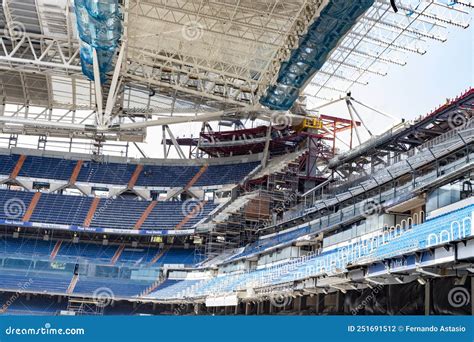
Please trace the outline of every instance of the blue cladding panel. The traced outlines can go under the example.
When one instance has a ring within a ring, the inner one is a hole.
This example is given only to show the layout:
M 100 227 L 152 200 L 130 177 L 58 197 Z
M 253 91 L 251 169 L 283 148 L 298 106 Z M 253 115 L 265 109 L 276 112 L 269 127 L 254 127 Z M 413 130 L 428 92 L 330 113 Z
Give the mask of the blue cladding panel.
M 102 84 L 106 81 L 106 73 L 112 69 L 115 52 L 122 34 L 122 22 L 119 4 L 117 0 L 75 0 L 75 10 L 76 14 L 78 31 L 81 42 L 80 54 L 83 73 L 90 79 L 94 80 L 93 63 L 93 49 L 97 49 L 100 75 Z
M 273 110 L 289 110 L 298 97 L 301 88 L 324 64 L 329 54 L 336 46 L 340 40 L 355 24 L 358 18 L 368 9 L 373 5 L 374 0 L 361 0 L 357 1 L 337 0 L 331 0 L 328 4 L 322 11 L 319 18 L 310 26 L 306 35 L 301 38 L 299 47 L 293 50 L 289 61 L 282 63 L 278 76 L 276 84 L 268 88 L 266 95 L 259 100 L 261 104 Z
M 117 0 L 99 0 L 101 1 L 93 0 L 84 0 L 83 3 L 87 10 L 90 16 L 98 20 L 107 20 L 111 16 L 120 16 L 120 9 Z

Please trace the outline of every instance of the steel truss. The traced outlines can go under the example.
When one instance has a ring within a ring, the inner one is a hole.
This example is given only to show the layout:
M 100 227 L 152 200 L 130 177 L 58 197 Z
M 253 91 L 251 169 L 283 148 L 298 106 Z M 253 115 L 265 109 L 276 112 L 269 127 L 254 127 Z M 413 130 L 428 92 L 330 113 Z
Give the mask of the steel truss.
M 368 85 L 369 76 L 374 75 L 385 76 L 390 66 L 395 65 L 402 66 L 406 65 L 406 54 L 411 53 L 422 55 L 426 53 L 429 43 L 433 42 L 438 43 L 447 41 L 447 32 L 450 27 L 461 28 L 467 28 L 471 19 L 470 7 L 459 4 L 448 6 L 437 0 L 424 1 L 400 0 L 395 2 L 399 10 L 396 14 L 391 7 L 390 0 L 377 0 L 372 8 L 367 11 L 357 24 L 341 41 L 321 70 L 314 77 L 311 83 L 305 90 L 305 94 L 315 105 L 323 101 L 330 101 L 350 91 L 354 85 Z
M 99 89 L 82 75 L 79 56 L 79 44 L 75 27 L 76 20 L 70 0 L 41 0 L 27 6 L 19 0 L 3 0 L 0 12 L 0 74 L 0 130 L 7 134 L 27 134 L 92 138 L 144 140 L 146 127 L 194 121 L 204 122 L 229 118 L 248 118 L 251 112 L 267 119 L 271 116 L 258 105 L 259 98 L 276 79 L 282 62 L 288 59 L 299 40 L 327 2 L 322 0 L 258 1 L 243 0 L 233 4 L 219 1 L 151 0 L 125 0 L 123 4 L 124 20 L 123 54 L 114 61 L 119 66 L 111 77 L 113 83 Z M 462 0 L 448 6 L 439 1 L 400 0 L 396 2 L 399 12 L 394 14 L 389 0 L 378 0 L 342 40 L 305 90 L 310 105 L 345 94 L 352 86 L 368 84 L 368 75 L 386 76 L 389 65 L 404 65 L 406 53 L 424 54 L 429 43 L 446 41 L 448 27 L 465 28 L 469 25 L 472 2 Z

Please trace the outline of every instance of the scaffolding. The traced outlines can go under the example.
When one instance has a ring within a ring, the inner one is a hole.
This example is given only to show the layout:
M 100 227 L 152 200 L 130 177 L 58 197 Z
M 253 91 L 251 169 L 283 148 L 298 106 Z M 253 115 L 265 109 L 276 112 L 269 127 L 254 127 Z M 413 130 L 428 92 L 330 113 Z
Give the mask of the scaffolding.
M 93 300 L 84 298 L 80 298 L 68 297 L 68 304 L 67 311 L 72 312 L 76 315 L 91 315 L 100 316 L 104 315 L 105 306 L 100 304 Z

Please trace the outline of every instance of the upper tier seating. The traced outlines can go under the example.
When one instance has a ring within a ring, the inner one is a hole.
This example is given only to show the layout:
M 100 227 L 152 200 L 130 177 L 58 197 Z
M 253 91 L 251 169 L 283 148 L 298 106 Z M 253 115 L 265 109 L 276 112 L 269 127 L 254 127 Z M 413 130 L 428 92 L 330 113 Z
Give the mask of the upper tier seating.
M 132 164 L 126 164 L 110 163 L 106 164 L 98 163 L 90 161 L 83 162 L 83 164 L 77 179 L 78 182 L 86 182 L 106 184 L 127 184 L 134 172 L 136 165 Z
M 200 170 L 202 166 L 176 166 L 154 165 L 144 165 L 135 185 L 150 187 L 185 187 Z M 137 166 L 136 164 L 114 163 L 99 163 L 91 161 L 84 161 L 77 178 L 78 182 L 102 184 L 127 185 L 131 178 Z M 77 164 L 76 160 L 46 157 L 27 156 L 18 176 L 44 179 L 65 181 L 69 180 Z M 238 183 L 257 166 L 258 162 L 243 163 L 227 165 L 210 165 L 193 186 L 211 186 Z M 9 176 L 12 172 L 19 158 L 19 155 L 6 155 L 0 154 L 0 175 Z
M 18 161 L 19 157 L 18 155 L 0 155 L 0 175 L 10 175 L 15 167 Z
M 18 176 L 22 177 L 41 178 L 46 178 L 45 176 L 46 174 L 48 179 L 61 180 L 68 180 L 71 176 L 77 161 L 55 158 L 28 156 L 25 160 L 21 169 Z
M 88 197 L 42 193 L 29 221 L 30 222 L 83 226 L 94 198 Z M 96 228 L 133 229 L 136 223 L 151 202 L 128 199 L 117 198 L 115 199 L 101 199 L 89 226 Z M 158 202 L 140 229 L 175 229 L 185 217 L 187 213 L 183 208 L 185 202 L 177 201 L 171 202 Z M 26 212 L 34 194 L 35 193 L 22 191 L 0 190 L 0 208 L 8 208 L 0 211 L 0 220 L 21 220 Z M 189 229 L 216 208 L 217 205 L 211 202 L 206 202 L 201 210 L 196 212 L 180 229 Z

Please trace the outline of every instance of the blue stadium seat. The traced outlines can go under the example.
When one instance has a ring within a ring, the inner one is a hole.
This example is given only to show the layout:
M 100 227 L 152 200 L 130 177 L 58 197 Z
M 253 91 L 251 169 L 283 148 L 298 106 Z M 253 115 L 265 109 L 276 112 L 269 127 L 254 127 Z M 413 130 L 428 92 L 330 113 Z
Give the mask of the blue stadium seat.
M 154 165 L 145 165 L 136 182 L 136 186 L 157 187 L 184 187 L 200 170 L 201 166 L 176 166 Z M 91 161 L 84 161 L 77 178 L 78 182 L 99 184 L 126 185 L 130 180 L 137 166 L 136 164 L 116 163 L 103 163 Z M 60 180 L 65 181 L 69 180 L 77 164 L 76 160 L 49 157 L 27 156 L 18 176 L 50 180 Z M 208 186 L 230 184 L 234 184 L 239 182 L 254 169 L 258 166 L 260 162 L 249 162 L 229 165 L 210 165 L 193 186 Z M 10 175 L 19 159 L 19 155 L 0 155 L 0 175 Z
M 29 221 L 38 223 L 59 224 L 66 225 L 83 226 L 90 208 L 93 201 L 91 197 L 42 193 L 34 211 Z M 96 228 L 133 229 L 136 223 L 151 202 L 132 199 L 115 198 L 117 199 L 101 199 L 89 227 Z M 188 214 L 185 202 L 179 201 L 158 202 L 142 226 L 141 229 L 174 229 Z M 0 219 L 7 220 L 16 219 L 21 221 L 35 193 L 22 191 L 0 190 L 0 204 L 1 208 L 7 207 L 12 209 L 11 214 L 5 210 L 0 210 Z M 202 208 L 183 225 L 180 229 L 188 229 L 208 215 L 218 205 L 208 201 Z M 17 214 L 14 210 L 20 210 Z M 8 205 L 12 203 L 17 205 Z
M 42 157 L 31 156 L 27 156 L 20 171 L 18 176 L 25 177 L 49 179 L 58 180 L 68 180 L 71 176 L 77 161 L 56 158 Z
M 18 161 L 19 157 L 19 155 L 0 155 L 0 175 L 10 175 Z

